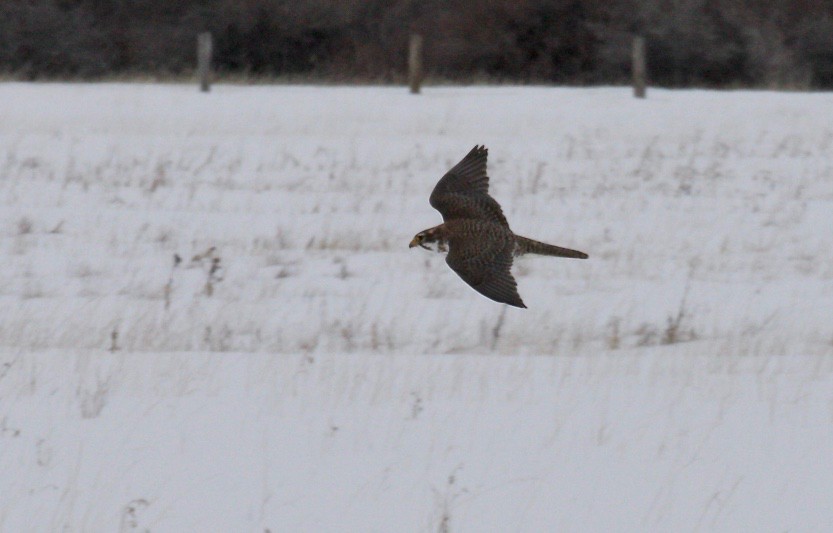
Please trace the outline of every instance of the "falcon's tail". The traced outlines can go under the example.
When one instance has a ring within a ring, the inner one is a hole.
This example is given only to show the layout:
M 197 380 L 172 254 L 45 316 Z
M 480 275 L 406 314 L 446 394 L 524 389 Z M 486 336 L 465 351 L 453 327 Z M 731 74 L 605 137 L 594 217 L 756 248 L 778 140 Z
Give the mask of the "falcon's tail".
M 580 251 L 570 249 L 548 244 L 524 237 L 520 236 L 516 236 L 516 242 L 517 244 L 515 252 L 516 256 L 529 253 L 542 255 L 582 259 L 588 258 L 587 254 Z

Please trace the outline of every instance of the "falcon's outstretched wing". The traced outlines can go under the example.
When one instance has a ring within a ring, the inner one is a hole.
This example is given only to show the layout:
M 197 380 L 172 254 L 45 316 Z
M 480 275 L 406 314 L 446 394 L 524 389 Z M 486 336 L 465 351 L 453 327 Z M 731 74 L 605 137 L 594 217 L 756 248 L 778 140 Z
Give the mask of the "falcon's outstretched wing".
M 444 221 L 452 219 L 480 219 L 492 221 L 508 227 L 507 222 L 499 204 L 488 193 L 489 179 L 486 172 L 488 149 L 483 146 L 475 146 L 464 158 L 441 178 L 432 192 L 429 199 L 430 204 L 442 214 Z
M 446 261 L 450 268 L 456 272 L 467 284 L 486 297 L 499 302 L 522 308 L 526 307 L 518 293 L 516 281 L 510 272 L 515 244 L 509 232 L 500 231 L 501 236 L 493 239 L 481 238 L 452 239 Z

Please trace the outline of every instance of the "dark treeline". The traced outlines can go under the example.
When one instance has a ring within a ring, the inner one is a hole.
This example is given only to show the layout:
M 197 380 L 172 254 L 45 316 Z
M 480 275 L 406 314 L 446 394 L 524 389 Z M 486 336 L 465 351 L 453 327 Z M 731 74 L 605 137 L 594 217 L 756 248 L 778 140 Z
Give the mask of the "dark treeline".
M 24 79 L 74 78 L 89 79 L 119 75 L 169 76 L 192 72 L 195 60 L 195 35 L 201 31 L 212 31 L 215 44 L 214 66 L 219 73 L 250 76 L 294 76 L 317 80 L 395 82 L 403 81 L 408 35 L 417 31 L 425 37 L 425 65 L 430 78 L 462 81 L 487 80 L 517 82 L 580 84 L 621 83 L 629 78 L 630 45 L 635 34 L 644 34 L 648 48 L 649 75 L 653 84 L 668 86 L 743 86 L 813 88 L 833 88 L 833 0 L 301 0 L 3 0 L 0 4 L 0 71 Z

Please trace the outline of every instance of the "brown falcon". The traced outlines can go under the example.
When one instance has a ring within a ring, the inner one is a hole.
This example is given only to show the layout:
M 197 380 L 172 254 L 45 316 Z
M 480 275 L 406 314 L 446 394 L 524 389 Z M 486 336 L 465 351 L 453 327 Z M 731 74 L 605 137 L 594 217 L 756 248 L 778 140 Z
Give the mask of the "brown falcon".
M 516 235 L 511 231 L 500 206 L 488 193 L 489 179 L 486 172 L 488 150 L 483 146 L 475 146 L 464 158 L 440 179 L 429 198 L 430 205 L 441 213 L 444 223 L 420 232 L 411 241 L 409 247 L 419 246 L 426 249 L 447 252 L 446 262 L 464 281 L 481 294 L 495 301 L 522 308 L 526 308 L 517 291 L 517 284 L 510 271 L 514 257 L 528 253 L 553 256 L 584 259 L 589 256 L 585 253 L 544 243 Z

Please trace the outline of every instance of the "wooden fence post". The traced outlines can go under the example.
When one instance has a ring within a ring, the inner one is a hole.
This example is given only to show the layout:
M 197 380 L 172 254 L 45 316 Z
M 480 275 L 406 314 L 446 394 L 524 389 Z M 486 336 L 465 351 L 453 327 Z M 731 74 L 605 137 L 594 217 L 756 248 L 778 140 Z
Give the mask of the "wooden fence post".
M 637 98 L 646 98 L 646 79 L 647 75 L 646 71 L 645 42 L 644 38 L 640 36 L 636 36 L 633 41 L 632 58 L 632 71 L 634 96 Z
M 198 74 L 200 82 L 200 90 L 203 92 L 209 92 L 210 88 L 211 61 L 212 49 L 212 37 L 210 32 L 203 32 L 198 35 L 197 51 L 198 65 Z
M 419 94 L 423 75 L 422 54 L 422 48 L 423 40 L 421 35 L 417 34 L 412 34 L 410 38 L 408 62 L 409 68 L 409 85 L 411 94 Z

